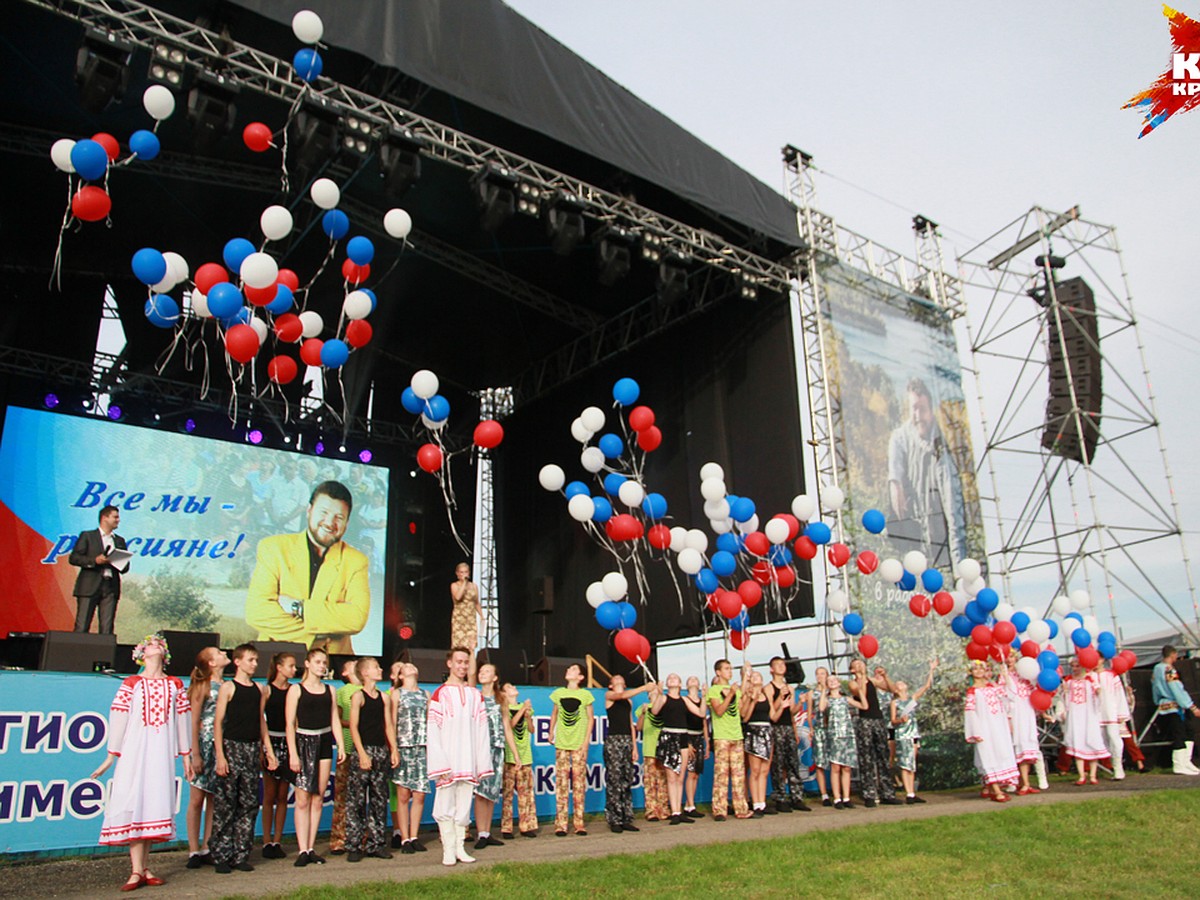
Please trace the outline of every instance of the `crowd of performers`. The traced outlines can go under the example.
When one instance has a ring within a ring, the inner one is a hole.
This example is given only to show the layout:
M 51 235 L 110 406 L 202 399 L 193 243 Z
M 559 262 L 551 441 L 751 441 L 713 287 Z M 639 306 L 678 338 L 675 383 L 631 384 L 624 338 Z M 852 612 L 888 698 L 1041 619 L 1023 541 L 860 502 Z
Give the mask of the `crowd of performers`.
M 495 667 L 483 664 L 472 677 L 469 650 L 456 648 L 447 653 L 445 682 L 430 694 L 419 686 L 416 666 L 397 661 L 387 683 L 377 658 L 347 660 L 336 692 L 325 681 L 330 658 L 315 648 L 302 661 L 285 652 L 272 658 L 266 684 L 253 681 L 259 654 L 251 643 L 226 653 L 213 646 L 199 652 L 189 686 L 164 672 L 170 649 L 161 635 L 150 635 L 133 652 L 143 671 L 124 680 L 112 704 L 107 759 L 91 776 L 98 779 L 117 760 L 99 843 L 130 848 L 132 872 L 122 891 L 164 883 L 147 868 L 150 843 L 174 840 L 175 758 L 180 757 L 191 788 L 187 813 L 189 869 L 211 864 L 219 874 L 250 870 L 262 778 L 263 858 L 280 860 L 289 789 L 294 789 L 295 867 L 326 863 L 314 847 L 326 788 L 338 749 L 329 851 L 354 861 L 427 851 L 417 834 L 430 781 L 436 785 L 433 809 L 446 866 L 475 861 L 465 847 L 472 814 L 476 823 L 474 850 L 505 843 L 490 832 L 498 802 L 502 838 L 538 836 L 532 773 L 533 710 L 513 684 L 499 684 Z M 617 675 L 603 696 L 608 726 L 604 747 L 607 826 L 614 832 L 637 832 L 632 803 L 640 736 L 646 820 L 688 825 L 705 814 L 696 809 L 696 788 L 707 759 L 713 758 L 712 818 L 755 818 L 793 810 L 808 811 L 799 748 L 810 743 L 822 806 L 851 809 L 851 772 L 856 769 L 863 806 L 924 803 L 915 791 L 920 735 L 915 711 L 936 677 L 937 660 L 917 690 L 856 658 L 845 681 L 821 667 L 811 688 L 788 684 L 786 660 L 775 657 L 766 677 L 746 664 L 736 682 L 730 661 L 717 661 L 711 685 L 674 675 L 632 689 Z M 1048 787 L 1029 684 L 1006 664 L 971 662 L 963 724 L 987 798 L 1001 802 Z M 1124 683 L 1109 670 L 1083 671 L 1076 663 L 1061 692 L 1061 706 L 1040 715 L 1063 719 L 1064 751 L 1075 759 L 1080 785 L 1097 782 L 1097 764 L 1111 756 L 1114 778 L 1123 778 L 1122 753 L 1127 748 L 1141 769 Z M 550 742 L 555 746 L 556 836 L 583 835 L 589 737 L 593 730 L 595 695 L 582 687 L 583 669 L 573 664 L 551 697 Z M 1200 712 L 1180 684 L 1169 646 L 1154 673 L 1154 700 L 1173 751 L 1174 772 L 1196 776 L 1187 724 Z M 905 799 L 897 797 L 894 764 Z

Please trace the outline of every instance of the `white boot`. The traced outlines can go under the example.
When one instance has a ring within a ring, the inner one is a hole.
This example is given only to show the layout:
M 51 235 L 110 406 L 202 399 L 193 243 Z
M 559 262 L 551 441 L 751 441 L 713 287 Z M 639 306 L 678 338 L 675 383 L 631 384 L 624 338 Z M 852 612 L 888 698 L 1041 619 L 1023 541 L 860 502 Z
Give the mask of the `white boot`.
M 468 863 L 476 862 L 475 858 L 467 854 L 465 847 L 466 826 L 464 825 L 455 823 L 456 834 L 455 849 L 455 856 L 459 862 Z
M 1183 759 L 1185 766 L 1189 769 L 1191 774 L 1200 774 L 1200 768 L 1197 768 L 1191 761 L 1194 748 L 1194 742 L 1188 740 L 1185 744 L 1185 749 Z
M 1200 774 L 1193 766 L 1190 766 L 1187 755 L 1189 751 L 1185 748 L 1173 751 L 1172 755 L 1173 773 L 1192 776 Z
M 438 820 L 438 825 L 443 851 L 442 863 L 446 866 L 453 866 L 457 863 L 456 854 L 457 831 L 455 823 L 451 820 Z
M 1044 791 L 1049 790 L 1049 785 L 1044 757 L 1040 752 L 1034 762 L 1034 764 L 1039 790 Z

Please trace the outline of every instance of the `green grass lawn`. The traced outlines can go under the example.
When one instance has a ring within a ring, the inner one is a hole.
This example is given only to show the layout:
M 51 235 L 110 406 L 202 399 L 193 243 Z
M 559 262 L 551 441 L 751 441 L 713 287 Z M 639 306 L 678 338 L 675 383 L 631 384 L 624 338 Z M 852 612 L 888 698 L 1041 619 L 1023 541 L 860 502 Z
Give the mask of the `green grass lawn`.
M 1195 894 L 1198 868 L 1197 837 L 1200 832 L 1200 791 L 1164 791 L 1128 798 L 1100 799 L 1037 808 L 1017 807 L 915 821 L 863 825 L 770 840 L 698 848 L 534 864 L 502 864 L 453 875 L 403 882 L 378 882 L 345 888 L 313 887 L 279 896 L 303 900 L 340 898 L 429 897 L 482 898 L 643 897 L 647 895 L 695 898 L 732 895 L 741 898 L 794 896 L 908 899 L 912 897 L 1097 897 Z

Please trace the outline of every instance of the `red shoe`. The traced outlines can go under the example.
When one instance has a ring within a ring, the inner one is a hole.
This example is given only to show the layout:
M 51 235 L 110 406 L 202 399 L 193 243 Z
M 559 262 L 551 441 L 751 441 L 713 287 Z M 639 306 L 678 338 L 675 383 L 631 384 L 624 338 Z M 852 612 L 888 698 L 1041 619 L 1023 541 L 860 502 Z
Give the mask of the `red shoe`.
M 991 799 L 993 795 L 991 791 L 986 788 L 983 788 L 980 793 L 981 798 L 986 799 Z
M 1089 781 L 1090 784 L 1094 785 L 1098 785 L 1099 783 L 1098 779 L 1093 777 Z
M 1073 783 L 1077 786 L 1082 786 L 1088 783 L 1085 778 L 1081 778 Z
M 1004 803 L 1009 802 L 1009 797 L 1002 793 L 998 795 L 994 795 L 990 798 L 995 802 Z
M 146 870 L 143 876 L 143 883 L 148 886 L 161 886 L 165 884 L 164 880 L 154 875 L 148 870 Z
M 144 873 L 132 873 L 128 881 L 119 888 L 123 892 L 127 892 L 135 890 L 146 884 L 146 879 Z

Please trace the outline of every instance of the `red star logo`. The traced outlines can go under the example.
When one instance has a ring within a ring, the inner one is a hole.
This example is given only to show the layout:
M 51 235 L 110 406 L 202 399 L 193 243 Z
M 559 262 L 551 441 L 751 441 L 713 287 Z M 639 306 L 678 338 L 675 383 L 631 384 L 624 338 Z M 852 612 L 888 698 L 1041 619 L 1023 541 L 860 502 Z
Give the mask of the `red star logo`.
M 1170 65 L 1149 87 L 1132 97 L 1122 108 L 1135 108 L 1142 112 L 1144 126 L 1138 137 L 1144 137 L 1176 113 L 1189 111 L 1200 104 L 1200 23 L 1164 4 L 1163 13 L 1168 20 L 1173 49 Z M 1194 89 L 1198 93 L 1190 93 Z

